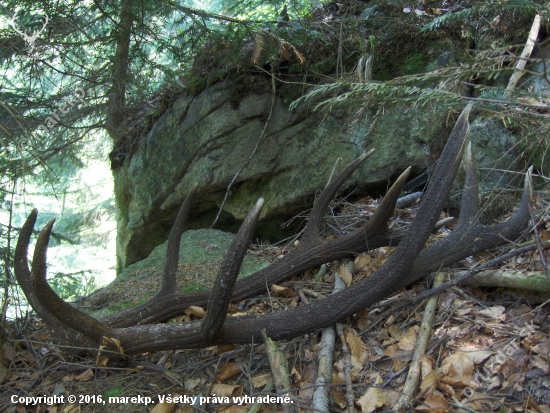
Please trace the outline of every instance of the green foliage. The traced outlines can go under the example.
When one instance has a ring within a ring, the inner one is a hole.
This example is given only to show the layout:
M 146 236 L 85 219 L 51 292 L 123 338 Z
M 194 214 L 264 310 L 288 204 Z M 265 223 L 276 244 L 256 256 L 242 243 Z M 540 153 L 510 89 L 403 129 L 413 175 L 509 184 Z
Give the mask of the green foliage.
M 53 290 L 63 299 L 68 299 L 80 296 L 87 296 L 93 292 L 96 288 L 95 279 L 91 272 L 82 271 L 75 273 L 55 273 L 48 281 Z
M 206 289 L 206 287 L 201 285 L 195 284 L 188 284 L 181 288 L 181 291 L 185 293 L 190 292 L 196 292 L 201 291 Z
M 417 52 L 412 52 L 407 58 L 404 63 L 403 69 L 403 73 L 406 75 L 421 73 L 423 72 L 426 66 L 425 56 L 421 53 Z
M 535 14 L 540 13 L 542 17 L 547 19 L 550 15 L 550 8 L 546 2 L 539 2 L 527 0 L 503 0 L 499 1 L 473 2 L 471 7 L 456 11 L 450 11 L 442 15 L 435 18 L 421 29 L 425 31 L 437 30 L 440 26 L 452 21 L 463 21 L 477 17 L 481 17 L 489 19 L 503 13 L 534 16 Z
M 108 402 L 110 397 L 118 397 L 122 395 L 124 390 L 124 389 L 121 385 L 117 385 L 117 386 L 107 390 L 104 395 L 103 399 L 107 402 Z

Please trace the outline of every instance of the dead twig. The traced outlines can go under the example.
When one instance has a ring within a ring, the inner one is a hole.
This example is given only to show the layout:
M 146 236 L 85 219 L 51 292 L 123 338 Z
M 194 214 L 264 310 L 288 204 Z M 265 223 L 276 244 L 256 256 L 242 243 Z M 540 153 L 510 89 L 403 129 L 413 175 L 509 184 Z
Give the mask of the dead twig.
M 432 332 L 435 312 L 440 294 L 436 294 L 429 299 L 424 312 L 411 363 L 409 367 L 409 371 L 400 397 L 398 403 L 393 407 L 393 411 L 397 412 L 403 408 L 412 399 L 420 381 L 421 371 L 421 360 L 424 355 Z M 434 287 L 441 285 L 444 279 L 444 274 L 439 272 L 434 282 Z
M 540 27 L 541 18 L 540 14 L 537 14 L 534 19 L 524 49 L 518 62 L 516 68 L 509 81 L 508 85 L 506 89 L 505 96 L 508 97 L 511 95 L 512 90 L 514 90 L 520 78 L 524 73 L 524 69 L 526 65 L 527 60 L 530 56 L 535 45 L 536 39 L 537 39 Z
M 264 342 L 273 378 L 278 395 L 282 396 L 286 395 L 290 396 L 289 391 L 292 389 L 290 381 L 290 376 L 288 370 L 286 357 L 284 355 L 277 347 L 275 342 L 268 337 L 265 328 L 261 332 Z M 294 410 L 291 406 L 285 405 L 286 412 L 293 412 Z
M 329 403 L 328 396 L 329 387 L 331 380 L 331 376 L 333 360 L 333 354 L 335 342 L 335 331 L 334 326 L 330 326 L 323 329 L 321 339 L 319 345 L 319 364 L 312 403 L 312 407 L 320 411 L 327 412 Z M 334 275 L 335 281 L 333 294 L 343 290 L 346 285 L 340 276 L 335 271 Z M 351 269 L 353 272 L 353 263 L 351 263 Z

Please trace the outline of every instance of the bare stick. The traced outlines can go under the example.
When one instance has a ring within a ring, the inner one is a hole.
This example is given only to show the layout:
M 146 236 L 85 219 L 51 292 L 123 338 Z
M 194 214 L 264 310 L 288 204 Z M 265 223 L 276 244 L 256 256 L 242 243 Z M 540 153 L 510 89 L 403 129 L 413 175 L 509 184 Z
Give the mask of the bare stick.
M 461 285 L 484 287 L 497 287 L 511 289 L 541 292 L 542 293 L 550 293 L 550 282 L 547 276 L 544 272 L 526 273 L 522 270 L 518 271 L 503 269 L 505 270 L 485 270 L 462 282 Z M 451 274 L 451 277 L 455 277 L 455 274 Z
M 538 36 L 540 25 L 541 18 L 540 14 L 537 14 L 534 19 L 526 44 L 519 60 L 516 66 L 516 69 L 512 75 L 510 79 L 509 83 L 507 87 L 505 96 L 508 97 L 511 95 L 511 91 L 514 90 L 520 78 L 524 73 L 524 69 L 526 65 L 527 61 L 531 54 Z
M 286 356 L 277 348 L 276 343 L 267 336 L 266 329 L 263 329 L 261 332 L 264 342 L 273 378 L 277 392 L 281 396 L 288 395 L 288 391 L 292 389 L 290 381 L 290 376 L 288 370 Z M 288 412 L 293 411 L 289 404 L 284 407 Z
M 335 163 L 328 179 L 326 186 L 328 186 L 332 181 L 332 179 L 336 171 L 339 167 L 342 160 L 342 159 L 340 156 L 335 162 Z
M 336 336 L 334 326 L 330 326 L 323 329 L 321 339 L 319 345 L 319 364 L 312 404 L 313 408 L 323 412 L 328 412 L 328 406 L 329 402 L 328 398 L 329 384 L 330 386 L 333 358 L 333 354 Z M 345 283 L 339 275 L 335 271 L 334 275 L 335 281 L 333 294 L 343 290 L 346 287 Z M 353 270 L 353 264 L 351 269 Z
M 419 334 L 418 336 L 408 374 L 401 395 L 397 404 L 393 408 L 394 413 L 404 408 L 407 403 L 412 399 L 420 381 L 421 371 L 421 360 L 426 350 L 432 331 L 435 312 L 440 294 L 436 294 L 429 299 L 424 312 Z M 439 272 L 434 282 L 434 287 L 441 285 L 444 279 L 444 274 Z
M 354 403 L 355 399 L 351 379 L 351 355 L 344 336 L 343 324 L 339 321 L 336 325 L 336 330 L 342 344 L 344 361 L 344 373 L 346 381 L 346 395 L 347 409 L 348 413 L 353 413 L 355 410 Z
M 420 199 L 423 193 L 421 192 L 415 192 L 410 194 L 403 197 L 399 198 L 396 204 L 396 209 L 401 209 L 407 206 L 411 205 Z
M 258 413 L 263 406 L 265 404 L 261 402 L 257 402 L 253 404 L 253 405 L 248 411 L 247 413 Z M 263 393 L 270 393 L 273 388 L 273 379 L 270 379 L 263 389 Z

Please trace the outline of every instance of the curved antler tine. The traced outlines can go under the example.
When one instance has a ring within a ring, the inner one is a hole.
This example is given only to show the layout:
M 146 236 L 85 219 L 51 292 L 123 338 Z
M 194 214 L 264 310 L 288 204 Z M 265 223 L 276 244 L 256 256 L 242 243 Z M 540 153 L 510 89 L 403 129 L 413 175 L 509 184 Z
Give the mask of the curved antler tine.
M 519 207 L 515 214 L 506 221 L 502 223 L 490 227 L 493 231 L 506 239 L 514 237 L 517 232 L 525 229 L 525 223 L 530 220 L 530 203 L 532 196 L 532 177 L 533 165 L 527 171 L 524 182 L 524 189 Z
M 17 281 L 19 285 L 22 289 L 29 303 L 39 316 L 44 321 L 55 337 L 64 341 L 74 341 L 77 332 L 62 324 L 41 302 L 37 297 L 35 289 L 32 282 L 31 272 L 28 265 L 28 249 L 33 229 L 37 219 L 38 210 L 35 207 L 29 215 L 22 228 L 19 235 L 14 256 L 14 270 Z M 88 343 L 81 343 L 85 345 Z
M 371 150 L 366 152 L 346 166 L 343 171 L 338 174 L 330 184 L 321 192 L 310 213 L 308 219 L 308 223 L 306 227 L 302 238 L 302 242 L 308 242 L 319 238 L 319 229 L 327 208 L 338 190 L 342 185 L 351 175 L 374 151 L 372 148 Z
M 368 222 L 369 225 L 385 225 L 393 213 L 398 199 L 411 171 L 411 167 L 408 167 L 396 180 L 383 198 L 380 204 L 373 215 Z
M 474 220 L 470 225 L 457 226 L 450 235 L 427 248 L 420 253 L 407 274 L 403 279 L 403 285 L 409 284 L 444 266 L 465 258 L 477 252 L 496 247 L 506 242 L 507 239 L 515 239 L 525 228 L 530 219 L 531 179 L 532 166 L 526 174 L 524 190 L 520 206 L 513 216 L 504 222 L 491 226 L 486 226 Z
M 16 246 L 14 257 L 14 268 L 16 277 L 18 282 L 26 294 L 26 289 L 30 289 L 31 282 L 30 279 L 30 270 L 28 264 L 28 249 L 33 229 L 36 222 L 38 212 L 35 207 L 29 215 L 21 229 Z M 30 305 L 34 305 L 29 298 Z
M 255 205 L 246 218 L 234 239 L 226 255 L 219 272 L 208 302 L 208 310 L 206 316 L 202 321 L 201 329 L 203 337 L 209 340 L 214 339 L 223 325 L 227 314 L 227 310 L 240 268 L 250 242 L 262 209 L 264 203 L 264 199 L 260 198 Z
M 51 314 L 64 324 L 92 339 L 97 343 L 101 342 L 102 336 L 110 336 L 110 329 L 94 318 L 80 311 L 64 301 L 57 295 L 49 285 L 46 278 L 46 255 L 50 234 L 55 220 L 51 220 L 43 229 L 40 233 L 37 240 L 34 253 L 31 279 L 34 291 L 38 300 Z
M 455 229 L 455 231 L 460 231 L 465 226 L 469 226 L 477 220 L 478 207 L 479 203 L 478 198 L 478 183 L 475 165 L 473 159 L 471 149 L 471 143 L 468 143 L 465 153 L 466 175 L 461 203 L 459 220 Z
M 162 295 L 174 294 L 177 288 L 176 275 L 179 257 L 179 251 L 181 238 L 187 219 L 193 198 L 199 184 L 195 184 L 185 199 L 181 206 L 176 219 L 173 225 L 169 235 L 167 247 L 165 268 L 164 268 L 161 287 L 157 295 L 161 296 Z

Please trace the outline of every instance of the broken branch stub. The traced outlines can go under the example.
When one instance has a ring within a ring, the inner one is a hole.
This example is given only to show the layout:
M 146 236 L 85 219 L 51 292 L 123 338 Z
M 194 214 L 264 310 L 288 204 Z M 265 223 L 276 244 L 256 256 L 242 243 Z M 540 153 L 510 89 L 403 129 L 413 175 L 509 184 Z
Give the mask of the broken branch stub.
M 173 235 L 169 238 L 167 260 L 161 292 L 145 304 L 117 315 L 97 321 L 65 303 L 48 287 L 45 275 L 45 256 L 51 223 L 46 226 L 37 243 L 32 274 L 29 270 L 26 256 L 32 228 L 36 219 L 36 210 L 30 215 L 19 238 L 15 258 L 16 275 L 32 306 L 54 332 L 60 330 L 63 337 L 78 332 L 94 344 L 104 336 L 119 340 L 126 354 L 173 349 L 206 347 L 214 344 L 243 343 L 262 340 L 261 330 L 265 329 L 269 337 L 275 340 L 288 339 L 326 327 L 374 304 L 399 288 L 439 268 L 487 248 L 492 248 L 518 236 L 528 222 L 530 178 L 528 173 L 523 199 L 517 213 L 506 222 L 490 227 L 477 222 L 477 185 L 473 163 L 468 149 L 466 186 L 462 202 L 463 212 L 456 229 L 450 236 L 421 251 L 437 220 L 462 158 L 469 126 L 468 117 L 471 108 L 470 104 L 462 112 L 441 155 L 416 217 L 405 234 L 387 228 L 387 221 L 392 215 L 396 202 L 409 173 L 409 169 L 401 175 L 387 193 L 373 217 L 359 229 L 334 241 L 326 241 L 319 236 L 319 227 L 328 206 L 342 184 L 369 155 L 365 154 L 348 165 L 321 194 L 313 209 L 300 244 L 282 259 L 246 278 L 235 281 L 263 202 L 259 201 L 246 219 L 223 263 L 214 290 L 197 293 L 179 293 L 175 285 L 175 269 L 179 239 L 191 197 L 185 200 Z M 385 245 L 394 245 L 400 242 L 387 262 L 369 277 L 330 297 L 292 310 L 260 316 L 226 317 L 227 304 L 263 293 L 272 284 L 282 282 L 313 267 Z M 207 307 L 207 316 L 203 321 L 183 324 L 157 324 L 183 312 L 190 305 Z

